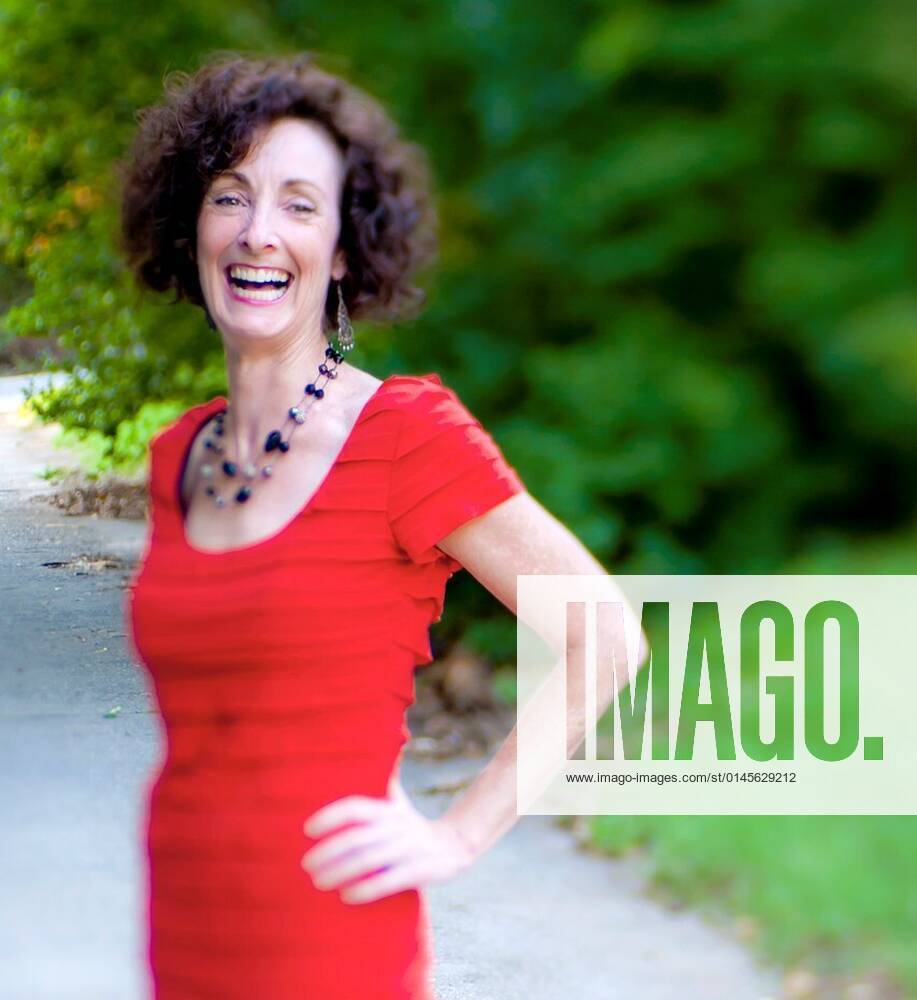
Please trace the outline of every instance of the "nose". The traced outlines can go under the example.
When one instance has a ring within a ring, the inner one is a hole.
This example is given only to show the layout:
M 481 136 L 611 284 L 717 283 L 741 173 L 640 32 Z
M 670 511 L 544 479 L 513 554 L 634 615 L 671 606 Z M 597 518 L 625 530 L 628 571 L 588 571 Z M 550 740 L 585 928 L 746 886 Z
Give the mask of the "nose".
M 239 245 L 254 254 L 265 249 L 273 249 L 277 246 L 276 236 L 273 230 L 272 217 L 268 207 L 259 208 L 256 204 L 248 214 L 245 223 L 238 236 Z

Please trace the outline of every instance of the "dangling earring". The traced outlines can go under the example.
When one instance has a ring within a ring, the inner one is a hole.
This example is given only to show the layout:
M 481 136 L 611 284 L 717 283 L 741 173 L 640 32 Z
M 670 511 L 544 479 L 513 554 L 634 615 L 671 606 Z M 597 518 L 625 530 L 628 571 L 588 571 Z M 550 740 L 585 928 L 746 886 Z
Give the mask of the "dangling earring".
M 337 318 L 337 337 L 341 351 L 350 351 L 355 345 L 354 333 L 350 318 L 345 304 L 340 280 L 337 284 L 338 297 Z

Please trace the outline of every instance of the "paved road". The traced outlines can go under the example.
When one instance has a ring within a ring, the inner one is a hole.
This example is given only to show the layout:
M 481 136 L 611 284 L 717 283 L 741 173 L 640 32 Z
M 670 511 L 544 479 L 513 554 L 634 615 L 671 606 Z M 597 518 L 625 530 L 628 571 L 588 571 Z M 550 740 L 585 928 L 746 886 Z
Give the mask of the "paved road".
M 31 498 L 48 488 L 37 476 L 44 466 L 64 464 L 51 447 L 52 430 L 21 427 L 14 414 L 23 381 L 0 377 L 0 738 L 2 819 L 0 823 L 0 997 L 4 1000 L 143 1000 L 149 995 L 141 941 L 143 894 L 139 820 L 144 784 L 160 753 L 160 730 L 140 671 L 129 659 L 121 616 L 123 588 L 143 542 L 144 524 L 67 516 Z M 544 817 L 527 817 L 461 878 L 428 889 L 436 945 L 439 1000 L 759 1000 L 778 996 L 778 976 L 755 965 L 732 935 L 707 924 L 690 911 L 670 911 L 644 895 L 644 879 L 633 862 L 604 860 L 578 851 L 571 836 Z M 448 797 L 425 790 L 476 771 L 481 763 L 462 759 L 436 764 L 405 761 L 402 780 L 420 809 L 432 817 L 447 807 Z M 98 568 L 105 554 L 129 560 L 123 568 Z M 112 719 L 104 714 L 118 705 L 121 711 Z

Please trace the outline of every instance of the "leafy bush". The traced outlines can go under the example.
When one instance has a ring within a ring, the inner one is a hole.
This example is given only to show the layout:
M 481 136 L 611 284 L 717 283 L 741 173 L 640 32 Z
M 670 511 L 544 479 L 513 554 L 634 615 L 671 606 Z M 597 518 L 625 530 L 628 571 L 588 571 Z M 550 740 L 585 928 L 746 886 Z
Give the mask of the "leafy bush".
M 883 535 L 913 523 L 917 402 L 914 177 L 906 168 L 917 100 L 917 13 L 887 0 L 759 4 L 753 0 L 709 2 L 545 3 L 361 5 L 357 8 L 290 0 L 267 12 L 258 5 L 164 4 L 151 21 L 134 0 L 103 7 L 85 0 L 56 7 L 13 0 L 1 18 L 0 294 L 5 295 L 4 336 L 44 335 L 67 350 L 72 382 L 35 402 L 41 415 L 111 440 L 111 461 L 135 461 L 155 418 L 224 390 L 221 350 L 196 311 L 138 296 L 114 248 L 117 196 L 111 165 L 127 146 L 137 108 L 157 98 L 165 70 L 194 67 L 204 52 L 234 46 L 261 52 L 309 48 L 387 102 L 407 134 L 430 149 L 439 185 L 444 254 L 425 315 L 399 330 L 363 330 L 356 362 L 379 372 L 438 370 L 495 435 L 536 496 L 573 528 L 608 566 L 623 571 L 768 571 L 804 554 L 816 536 Z

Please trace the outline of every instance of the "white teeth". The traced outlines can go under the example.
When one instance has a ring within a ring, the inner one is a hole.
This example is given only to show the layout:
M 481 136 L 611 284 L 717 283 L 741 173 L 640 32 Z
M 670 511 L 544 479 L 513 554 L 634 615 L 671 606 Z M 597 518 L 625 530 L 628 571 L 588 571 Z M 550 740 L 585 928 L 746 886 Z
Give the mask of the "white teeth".
M 242 280 L 260 282 L 288 282 L 291 277 L 290 273 L 281 269 L 255 268 L 236 265 L 231 265 L 229 272 L 231 277 Z
M 246 299 L 258 301 L 274 301 L 278 300 L 284 296 L 286 292 L 286 287 L 282 288 L 252 289 L 235 289 L 236 294 Z

